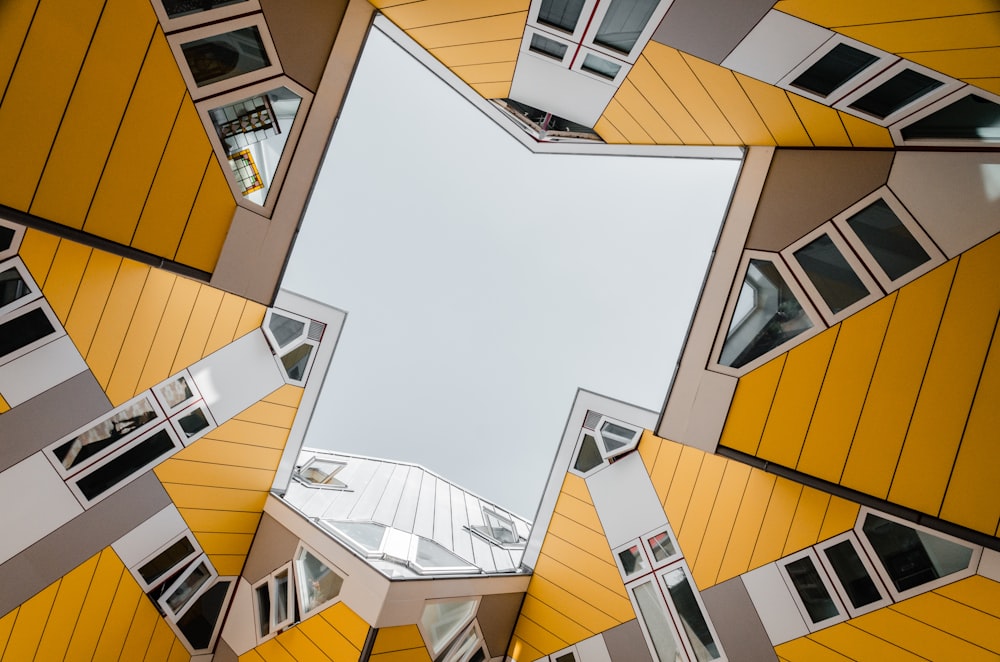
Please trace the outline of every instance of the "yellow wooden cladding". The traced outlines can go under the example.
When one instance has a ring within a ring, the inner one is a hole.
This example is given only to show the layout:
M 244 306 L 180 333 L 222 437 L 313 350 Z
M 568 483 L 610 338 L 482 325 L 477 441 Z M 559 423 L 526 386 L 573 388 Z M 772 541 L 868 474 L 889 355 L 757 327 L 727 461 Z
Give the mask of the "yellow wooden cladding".
M 19 156 L 0 165 L 0 203 L 34 215 L 209 272 L 213 271 L 237 206 L 184 84 L 150 3 L 145 0 L 83 0 L 69 14 L 58 0 L 17 0 L 0 6 L 0 122 L 19 129 L 8 133 L 8 151 Z
M 608 143 L 722 145 L 837 146 L 869 147 L 891 145 L 888 130 L 820 104 L 655 42 L 650 42 L 594 128 Z
M 1000 236 L 993 237 L 788 352 L 781 370 L 774 361 L 740 379 L 721 444 L 994 536 L 1000 524 L 1000 492 L 992 478 L 1000 463 L 995 451 L 996 403 L 1000 393 L 1000 353 L 995 344 L 1000 303 L 1000 291 L 983 285 L 1000 279 Z
M 60 240 L 37 230 L 28 229 L 19 253 L 69 335 L 115 406 L 256 328 L 262 323 L 265 310 L 263 306 L 182 277 L 171 274 L 64 239 Z
M 356 662 L 359 658 L 370 628 L 368 624 L 343 603 L 337 603 L 238 657 L 240 662 Z
M 287 384 L 270 396 L 252 406 L 158 466 L 155 472 L 220 575 L 236 575 L 241 572 L 293 421 L 302 388 Z
M 635 618 L 634 613 L 584 480 L 569 473 L 565 479 L 529 585 L 523 608 L 516 624 L 509 654 L 520 662 L 528 662 Z
M 372 662 L 430 662 L 431 658 L 416 625 L 407 625 L 394 627 L 380 628 L 377 633 L 372 650 L 371 658 Z
M 1000 584 L 980 576 L 974 576 L 906 600 L 776 647 L 777 655 L 790 662 L 812 662 L 816 660 L 964 660 L 979 661 L 996 660 L 1000 655 Z
M 850 529 L 856 521 L 859 505 L 734 461 L 654 436 L 647 432 L 640 443 L 640 452 L 648 472 L 698 587 L 704 589 Z
M 995 92 L 1000 84 L 1000 11 L 994 0 L 963 0 L 945 3 L 923 0 L 912 2 L 867 3 L 859 0 L 843 2 L 836 0 L 782 0 L 775 4 L 776 9 L 839 32 L 950 76 Z
M 86 561 L 0 619 L 0 649 L 3 661 L 18 662 L 25 660 L 130 660 L 154 662 L 191 659 L 185 647 L 158 613 L 152 602 L 143 595 L 139 586 L 110 547 Z

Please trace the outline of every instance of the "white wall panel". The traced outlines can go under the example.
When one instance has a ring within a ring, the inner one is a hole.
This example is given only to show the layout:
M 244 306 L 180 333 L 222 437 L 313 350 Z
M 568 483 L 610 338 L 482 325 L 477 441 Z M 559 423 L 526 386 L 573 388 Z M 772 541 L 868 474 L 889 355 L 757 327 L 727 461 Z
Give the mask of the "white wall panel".
M 69 337 L 63 336 L 9 363 L 0 366 L 0 392 L 9 405 L 14 407 L 88 369 L 84 360 Z
M 577 643 L 576 648 L 581 662 L 612 662 L 602 633 L 594 636 Z
M 521 54 L 517 63 L 510 93 L 510 98 L 572 121 L 591 127 L 595 124 L 617 90 L 615 86 L 607 84 L 580 73 L 573 72 L 555 62 L 550 62 L 533 55 Z
M 36 453 L 0 474 L 0 502 L 6 505 L 0 512 L 0 562 L 3 563 L 83 512 L 83 509 L 48 460 L 40 453 Z
M 220 425 L 285 384 L 262 331 L 256 330 L 217 351 L 191 366 L 190 371 L 216 422 Z
M 138 564 L 188 528 L 184 520 L 175 506 L 171 504 L 138 526 L 118 540 L 112 543 L 112 547 L 126 566 L 133 569 Z
M 772 644 L 777 645 L 807 635 L 809 631 L 775 563 L 771 563 L 741 576 L 744 584 Z
M 723 62 L 722 66 L 774 85 L 833 35 L 831 31 L 778 11 L 771 10 L 740 43 Z
M 236 592 L 229 612 L 225 620 L 221 637 L 226 643 L 237 655 L 241 655 L 256 646 L 256 626 L 252 601 L 252 590 L 250 584 L 241 577 L 237 582 Z
M 587 478 L 586 482 L 610 546 L 614 548 L 667 524 L 667 519 L 638 452 L 633 452 Z
M 980 560 L 978 568 L 978 574 L 998 582 L 1000 582 L 1000 552 L 984 547 Z

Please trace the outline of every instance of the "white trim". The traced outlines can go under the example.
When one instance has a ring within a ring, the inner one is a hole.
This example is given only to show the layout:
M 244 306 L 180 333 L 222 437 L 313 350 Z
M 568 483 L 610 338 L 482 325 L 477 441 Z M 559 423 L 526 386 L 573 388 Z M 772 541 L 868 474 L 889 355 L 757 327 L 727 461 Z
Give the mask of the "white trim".
M 788 589 L 793 600 L 809 630 L 813 632 L 848 619 L 847 611 L 818 557 L 815 551 L 811 547 L 785 557 L 776 562 L 780 574 Z M 830 599 L 837 611 L 834 615 L 818 621 L 814 621 L 808 611 L 796 586 L 787 569 L 787 565 L 805 559 L 810 560 Z
M 44 298 L 38 298 L 31 302 L 19 307 L 0 317 L 0 325 L 12 321 L 30 313 L 36 309 L 40 309 L 54 330 L 50 333 L 41 337 L 8 354 L 0 357 L 0 365 L 11 362 L 65 335 L 65 331 L 60 321 Z
M 282 352 L 286 352 L 298 344 L 307 339 L 311 320 L 305 316 L 278 308 L 269 308 L 266 313 L 261 328 L 272 349 L 273 353 L 277 354 Z M 303 324 L 303 329 L 297 336 L 283 345 L 280 344 L 270 327 L 270 321 L 275 314 L 293 321 L 299 322 Z
M 804 97 L 829 106 L 837 101 L 899 60 L 897 56 L 841 34 L 835 33 L 809 56 L 778 81 L 777 86 Z M 819 95 L 809 90 L 793 85 L 793 81 L 840 44 L 848 46 L 877 57 L 877 60 L 844 82 L 825 96 Z
M 668 634 L 672 636 L 677 648 L 678 652 L 686 656 L 687 652 L 684 639 L 679 634 L 676 622 L 667 605 L 660 582 L 656 576 L 651 574 L 626 585 L 626 590 L 642 634 L 653 661 L 660 659 L 653 642 L 651 634 L 644 615 L 634 594 L 635 589 L 644 585 L 651 585 L 653 589 L 653 594 L 669 628 Z M 665 662 L 674 662 L 674 660 L 669 660 Z
M 319 343 L 311 340 L 306 340 L 292 347 L 285 349 L 279 354 L 274 355 L 275 359 L 284 381 L 288 384 L 299 386 L 304 386 L 308 380 L 311 372 L 312 366 L 315 361 L 318 354 Z M 290 376 L 286 367 L 283 361 L 284 357 L 304 346 L 310 346 L 312 349 L 308 355 L 302 377 L 297 379 Z
M 18 252 L 26 231 L 26 227 L 8 220 L 0 218 L 0 226 L 14 231 L 10 246 L 6 249 L 0 249 L 0 260 L 5 260 L 16 256 Z
M 568 67 L 573 58 L 577 45 L 565 37 L 549 31 L 535 27 L 529 24 L 526 28 L 518 54 L 521 54 L 532 57 L 536 57 L 548 62 L 556 63 Z M 531 40 L 534 35 L 538 35 L 556 42 L 566 47 L 566 51 L 561 58 L 531 49 Z
M 892 604 L 892 600 L 881 578 L 874 565 L 861 545 L 853 529 L 816 545 L 817 556 L 841 599 L 841 603 L 852 618 Z M 860 607 L 854 606 L 844 585 L 828 557 L 826 551 L 830 548 L 838 545 L 846 541 L 851 545 L 869 576 L 873 584 L 882 598 Z
M 4 272 L 10 269 L 14 269 L 27 288 L 27 292 L 22 296 L 12 301 L 4 306 L 0 304 L 0 319 L 14 311 L 42 297 L 41 289 L 35 282 L 26 266 L 21 259 L 22 258 L 15 256 L 0 263 L 0 272 Z M 15 252 L 18 248 L 15 241 L 13 244 Z
M 690 589 L 719 653 L 718 657 L 709 658 L 713 661 L 726 662 L 727 657 L 709 614 L 704 605 L 698 588 L 691 571 L 685 560 L 681 559 L 679 562 L 672 564 L 657 571 L 658 584 L 667 605 L 669 611 L 676 624 L 684 623 L 666 585 L 666 575 L 678 571 L 683 571 Z M 686 642 L 692 660 L 698 660 L 699 656 L 694 651 L 695 646 L 686 628 L 678 627 L 682 634 L 682 641 Z
M 583 37 L 591 15 L 592 15 L 597 4 L 598 0 L 585 0 L 573 32 L 564 31 L 557 27 L 539 22 L 538 18 L 543 0 L 532 0 L 529 9 L 527 20 L 528 27 L 536 28 L 559 35 L 564 39 L 568 39 L 578 43 Z
M 210 651 L 214 648 L 227 615 L 228 607 L 232 600 L 235 588 L 240 578 L 235 576 L 226 576 L 224 577 L 216 577 L 205 589 L 204 593 L 223 581 L 228 582 L 229 587 L 223 599 L 221 608 L 209 639 L 209 645 L 202 649 L 195 649 L 183 634 L 177 624 L 169 618 L 164 619 L 190 654 L 196 654 Z M 196 602 L 197 598 L 190 603 Z
M 601 52 L 582 46 L 570 69 L 575 72 L 616 88 L 620 87 L 631 70 L 632 64 L 624 61 L 620 59 L 611 57 Z M 611 78 L 605 76 L 584 68 L 583 66 L 588 55 L 611 63 L 619 66 L 619 70 L 615 76 Z
M 164 31 L 168 33 L 193 27 L 199 25 L 223 20 L 244 14 L 259 12 L 261 8 L 258 0 L 246 0 L 214 9 L 188 14 L 170 19 L 160 0 L 152 0 L 151 4 Z
M 186 530 L 174 536 L 156 550 L 128 569 L 144 592 L 149 592 L 169 579 L 174 569 L 183 566 L 199 556 L 203 551 L 196 538 L 190 530 Z M 186 538 L 194 550 L 177 561 L 157 577 L 150 583 L 146 581 L 140 572 L 141 568 L 181 540 Z
M 575 644 L 552 653 L 548 659 L 555 662 L 562 656 L 568 654 L 572 654 L 574 662 L 583 662 Z
M 188 446 L 216 428 L 217 425 L 206 403 L 202 400 L 198 400 L 170 418 L 171 423 L 178 437 L 182 442 L 184 446 Z M 180 423 L 180 419 L 189 414 L 197 410 L 202 410 L 208 425 L 202 429 L 192 434 L 188 434 L 182 427 Z
M 993 103 L 1000 104 L 1000 95 L 987 92 L 980 88 L 969 85 L 964 85 L 956 90 L 951 94 L 941 98 L 893 124 L 888 127 L 893 140 L 896 145 L 912 146 L 956 146 L 960 147 L 981 146 L 996 148 L 998 144 L 998 140 L 942 139 L 924 139 L 920 138 L 912 139 L 903 139 L 902 131 L 908 126 L 970 95 L 976 95 Z
M 880 126 L 886 127 L 910 115 L 920 108 L 926 106 L 960 88 L 966 84 L 931 69 L 906 60 L 901 60 L 872 78 L 836 103 L 832 107 L 866 120 Z M 941 85 L 907 103 L 883 118 L 877 117 L 850 105 L 907 69 L 939 81 Z
M 420 616 L 416 623 L 420 634 L 432 658 L 435 657 L 448 648 L 476 617 L 481 602 L 482 596 L 461 596 L 463 597 L 428 599 L 424 601 Z M 454 625 L 452 629 L 437 646 L 432 646 L 432 639 L 429 635 L 424 624 L 424 615 L 428 605 L 440 603 L 451 603 L 454 602 L 474 602 L 473 607 L 465 619 Z
M 295 596 L 302 620 L 342 600 L 341 595 L 348 577 L 346 573 L 318 552 L 311 546 L 300 540 L 297 546 L 295 554 L 291 562 Z M 302 562 L 302 556 L 307 552 L 320 562 L 332 573 L 341 578 L 341 586 L 336 595 L 322 603 L 315 605 L 310 609 L 306 609 L 304 600 L 308 588 L 304 585 L 305 578 L 301 573 L 300 566 Z
M 597 441 L 598 435 L 594 430 L 583 428 L 580 431 L 578 440 L 569 459 L 567 471 L 572 474 L 584 478 L 588 477 L 603 468 L 607 467 L 609 464 L 608 460 L 601 454 L 600 447 Z M 594 467 L 584 472 L 576 468 L 576 463 L 583 446 L 584 438 L 589 436 L 593 442 L 601 461 Z
M 604 459 L 607 460 L 621 456 L 637 448 L 638 444 L 642 437 L 643 432 L 642 428 L 602 415 L 595 426 L 595 440 L 598 444 L 598 449 Z M 613 449 L 608 449 L 606 445 L 605 435 L 602 428 L 607 425 L 612 425 L 624 428 L 633 432 L 633 436 L 631 440 L 623 443 L 621 447 Z
M 441 662 L 468 662 L 475 654 L 481 650 L 485 652 L 485 659 L 489 660 L 490 656 L 478 620 L 474 618 L 472 622 L 454 639 L 452 645 L 449 650 L 443 658 Z M 460 656 L 456 657 L 459 645 L 463 639 L 472 634 L 475 639 L 473 645 Z
M 673 0 L 660 0 L 630 51 L 626 53 L 598 44 L 595 40 L 602 23 L 612 4 L 617 1 L 628 1 L 626 0 L 600 0 L 598 5 L 590 20 L 585 33 L 580 40 L 582 46 L 617 60 L 623 60 L 631 64 L 635 63 L 672 4 Z
M 189 371 L 184 369 L 158 384 L 152 387 L 151 391 L 167 416 L 172 416 L 192 403 L 203 398 Z M 163 391 L 179 379 L 183 379 L 186 387 L 192 395 L 186 397 L 175 405 L 171 405 Z
M 181 617 L 200 596 L 211 587 L 218 576 L 207 555 L 203 554 L 192 562 L 190 566 L 180 574 L 174 582 L 167 587 L 157 602 L 163 612 L 171 619 L 176 620 Z M 204 568 L 207 572 L 207 577 L 185 596 L 181 590 L 185 583 L 200 568 Z M 176 610 L 170 605 L 170 601 L 178 592 L 183 600 Z

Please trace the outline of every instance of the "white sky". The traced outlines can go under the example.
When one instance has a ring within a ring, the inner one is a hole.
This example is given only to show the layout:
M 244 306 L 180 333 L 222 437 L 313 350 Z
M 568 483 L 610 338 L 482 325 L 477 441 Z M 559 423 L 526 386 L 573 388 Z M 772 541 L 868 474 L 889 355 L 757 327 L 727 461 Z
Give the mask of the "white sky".
M 528 518 L 533 518 L 578 386 L 658 411 L 661 407 L 738 167 L 739 162 L 540 155 L 528 151 L 377 30 L 371 32 L 282 286 L 348 311 L 347 320 L 306 439 L 309 446 L 415 462 Z

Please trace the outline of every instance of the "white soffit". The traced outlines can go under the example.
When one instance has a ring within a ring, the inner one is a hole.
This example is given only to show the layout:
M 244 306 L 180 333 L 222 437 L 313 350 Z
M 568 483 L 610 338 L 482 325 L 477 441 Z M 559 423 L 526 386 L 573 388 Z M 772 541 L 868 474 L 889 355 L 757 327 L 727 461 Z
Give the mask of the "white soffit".
M 606 468 L 598 471 L 585 479 L 600 520 L 611 548 L 620 546 L 653 530 L 667 525 L 667 519 L 645 467 L 638 452 L 632 452 Z
M 274 360 L 269 346 L 262 331 L 258 329 L 233 342 L 191 366 L 190 373 L 217 423 L 222 424 L 285 384 Z
M 15 360 L 0 366 L 0 392 L 11 407 L 15 407 L 76 375 L 89 369 L 87 365 L 72 341 L 68 336 L 62 336 Z
M 741 578 L 772 644 L 777 645 L 807 635 L 809 631 L 775 563 L 771 563 L 744 574 Z
M 570 70 L 555 62 L 530 54 L 520 53 L 508 97 L 561 117 L 588 126 L 594 126 L 618 88 L 590 77 Z
M 834 35 L 832 31 L 772 9 L 738 45 L 723 62 L 722 66 L 774 85 L 824 43 Z
M 123 536 L 111 545 L 126 567 L 133 568 L 168 542 L 188 529 L 187 525 L 175 506 L 171 504 Z
M 220 637 L 238 655 L 242 655 L 257 645 L 252 589 L 249 583 L 242 577 L 238 579 L 234 597 L 229 611 L 226 617 Z

